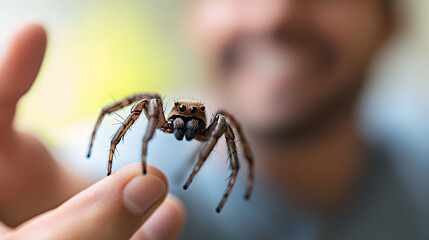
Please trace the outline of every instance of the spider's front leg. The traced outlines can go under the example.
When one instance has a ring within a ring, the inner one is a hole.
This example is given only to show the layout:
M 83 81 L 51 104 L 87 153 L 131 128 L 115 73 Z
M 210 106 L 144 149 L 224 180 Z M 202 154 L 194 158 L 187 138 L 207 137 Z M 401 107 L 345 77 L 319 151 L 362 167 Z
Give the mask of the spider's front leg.
M 107 175 L 110 175 L 112 170 L 112 165 L 114 153 L 116 149 L 117 144 L 121 141 L 126 132 L 138 118 L 139 117 L 141 113 L 149 103 L 149 99 L 143 99 L 136 103 L 131 110 L 131 114 L 127 117 L 121 126 L 116 133 L 111 141 L 110 151 L 109 154 L 108 171 Z
M 247 200 L 250 196 L 253 187 L 254 177 L 254 164 L 253 155 L 247 142 L 247 140 L 244 135 L 238 122 L 232 115 L 224 111 L 220 111 L 216 114 L 221 114 L 225 116 L 228 120 L 228 122 L 236 129 L 239 138 L 247 160 L 249 169 L 247 187 L 245 195 L 245 197 Z
M 227 122 L 225 116 L 219 114 L 215 116 L 215 120 L 207 129 L 206 134 L 210 133 L 210 135 L 207 141 L 203 147 L 198 157 L 198 162 L 185 185 L 184 186 L 185 191 L 189 186 L 195 176 L 211 152 L 221 136 L 225 134 L 226 141 L 230 157 L 230 161 L 232 173 L 230 179 L 227 189 L 220 203 L 216 209 L 216 212 L 220 212 L 224 205 L 231 191 L 236 179 L 239 169 L 239 165 L 236 147 L 235 141 L 235 137 L 233 131 L 231 127 Z
M 149 122 L 148 123 L 148 127 L 143 139 L 142 154 L 142 171 L 145 175 L 147 171 L 147 166 L 146 161 L 148 142 L 152 139 L 154 132 L 157 127 L 163 131 L 169 133 L 173 133 L 174 129 L 172 124 L 166 121 L 163 109 L 161 100 L 157 98 L 153 98 L 155 99 L 151 99 L 148 105 L 144 110 Z
M 111 174 L 113 158 L 116 147 L 127 131 L 138 118 L 143 111 L 149 120 L 148 127 L 143 140 L 142 163 L 142 171 L 145 175 L 147 171 L 146 162 L 146 158 L 147 146 L 148 142 L 153 136 L 153 134 L 157 126 L 161 129 L 166 132 L 172 132 L 172 127 L 166 120 L 163 112 L 161 100 L 158 98 L 154 98 L 150 99 L 143 99 L 139 101 L 135 104 L 131 110 L 131 114 L 127 118 L 117 132 L 113 138 L 111 142 L 109 157 L 108 170 L 107 176 Z
M 141 94 L 137 94 L 129 96 L 122 100 L 118 102 L 116 102 L 102 109 L 98 119 L 95 125 L 91 136 L 90 143 L 87 155 L 88 159 L 90 157 L 96 133 L 103 119 L 106 114 L 109 114 L 129 105 L 139 100 L 143 99 L 160 98 L 159 94 L 153 93 L 139 93 Z
M 236 146 L 235 141 L 235 137 L 232 129 L 228 122 L 225 131 L 225 137 L 227 145 L 230 162 L 230 166 L 232 171 L 230 178 L 229 184 L 223 198 L 222 199 L 216 210 L 219 213 L 223 207 L 231 191 L 236 179 L 239 169 L 239 164 Z
M 216 115 L 214 122 L 207 128 L 213 129 L 211 132 L 209 137 L 207 141 L 204 145 L 201 151 L 198 156 L 198 160 L 197 164 L 188 179 L 186 183 L 183 187 L 186 190 L 189 186 L 193 179 L 204 163 L 210 153 L 211 153 L 219 138 L 224 134 L 226 126 L 226 119 L 225 117 L 221 115 Z

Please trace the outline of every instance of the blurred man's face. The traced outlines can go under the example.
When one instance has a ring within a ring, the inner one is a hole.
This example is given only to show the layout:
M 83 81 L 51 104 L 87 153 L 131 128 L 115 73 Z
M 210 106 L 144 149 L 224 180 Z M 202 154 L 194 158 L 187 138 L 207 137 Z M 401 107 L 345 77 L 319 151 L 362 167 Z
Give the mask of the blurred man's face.
M 385 39 L 388 31 L 389 21 L 382 1 L 376 0 L 198 0 L 194 2 L 192 24 L 197 41 L 206 57 L 219 73 L 219 83 L 232 110 L 256 133 L 271 134 L 286 133 L 315 123 L 328 113 L 331 114 L 355 101 L 355 96 L 363 82 L 365 72 L 373 55 Z

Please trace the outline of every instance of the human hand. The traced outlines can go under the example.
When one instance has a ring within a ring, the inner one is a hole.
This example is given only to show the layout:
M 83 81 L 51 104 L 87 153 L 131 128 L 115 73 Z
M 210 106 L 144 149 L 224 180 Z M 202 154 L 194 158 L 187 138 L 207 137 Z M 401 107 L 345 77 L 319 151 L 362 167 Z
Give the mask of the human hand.
M 13 124 L 14 117 L 18 101 L 31 87 L 38 73 L 44 56 L 47 39 L 45 31 L 40 25 L 30 25 L 20 30 L 13 40 L 0 66 L 0 173 L 0 220 L 11 226 L 15 226 L 36 215 L 53 208 L 89 185 L 66 171 L 56 162 L 43 144 L 33 136 L 17 131 Z M 34 106 L 35 115 L 37 110 L 40 106 Z
M 185 221 L 185 213 L 182 204 L 173 197 L 169 197 L 162 203 L 167 194 L 168 184 L 166 177 L 156 168 L 150 167 L 148 172 L 145 176 L 141 175 L 141 164 L 133 164 L 119 170 L 78 194 L 57 208 L 33 218 L 14 229 L 10 229 L 0 223 L 0 238 L 5 239 L 130 239 L 149 239 L 153 240 L 162 239 L 176 239 L 180 233 Z

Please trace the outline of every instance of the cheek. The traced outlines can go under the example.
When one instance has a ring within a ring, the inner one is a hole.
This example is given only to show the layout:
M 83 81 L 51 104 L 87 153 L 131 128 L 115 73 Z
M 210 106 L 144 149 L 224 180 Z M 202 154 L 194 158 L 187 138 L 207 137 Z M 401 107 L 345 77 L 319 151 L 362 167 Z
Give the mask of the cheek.
M 243 1 L 233 0 L 199 0 L 195 4 L 191 16 L 191 33 L 194 43 L 201 50 L 204 55 L 208 56 L 208 60 L 217 60 L 220 54 L 224 50 L 225 46 L 231 42 L 236 36 L 245 32 L 263 32 L 268 30 L 279 23 L 283 17 L 285 4 L 285 0 L 247 0 Z
M 337 70 L 345 70 L 353 68 L 356 70 L 363 70 L 357 68 L 366 66 L 377 49 L 383 40 L 384 24 L 379 6 L 375 2 L 371 4 L 365 1 L 343 1 L 339 4 L 337 0 L 334 5 L 327 5 L 323 6 L 314 13 L 318 27 L 334 46 L 339 57 L 338 62 L 341 66 Z
M 246 0 L 239 10 L 241 24 L 242 26 L 242 30 L 246 32 L 266 32 L 271 30 L 277 26 L 283 21 L 287 14 L 285 10 L 288 6 L 289 1 L 281 0 Z
M 236 31 L 238 22 L 236 12 L 236 4 L 230 3 L 232 1 L 204 0 L 199 0 L 192 12 L 191 23 L 191 31 L 194 42 L 203 52 L 205 54 L 212 55 L 220 50 L 225 43 L 233 36 Z

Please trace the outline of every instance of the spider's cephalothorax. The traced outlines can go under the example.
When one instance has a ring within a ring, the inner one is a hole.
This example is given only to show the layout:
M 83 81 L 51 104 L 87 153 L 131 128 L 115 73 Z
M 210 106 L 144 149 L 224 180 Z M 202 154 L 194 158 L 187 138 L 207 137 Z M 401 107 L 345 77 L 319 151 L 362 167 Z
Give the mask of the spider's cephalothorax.
M 104 116 L 131 104 L 135 103 L 131 110 L 131 114 L 127 117 L 111 141 L 108 166 L 108 175 L 111 174 L 113 158 L 116 147 L 127 131 L 143 112 L 149 120 L 147 130 L 143 139 L 142 154 L 142 168 L 143 174 L 146 174 L 146 156 L 148 143 L 152 137 L 156 128 L 168 133 L 174 133 L 176 139 L 181 140 L 184 138 L 189 141 L 195 139 L 204 143 L 197 157 L 198 161 L 186 183 L 183 189 L 187 189 L 195 176 L 215 146 L 221 136 L 225 136 L 229 157 L 230 164 L 232 172 L 227 189 L 216 211 L 220 212 L 228 197 L 236 180 L 239 168 L 239 164 L 233 127 L 238 135 L 246 157 L 249 167 L 249 175 L 245 197 L 249 198 L 253 184 L 253 158 L 245 138 L 238 123 L 231 115 L 224 111 L 220 111 L 214 115 L 214 117 L 210 124 L 206 127 L 205 105 L 195 100 L 181 99 L 175 102 L 166 118 L 163 111 L 162 100 L 158 94 L 150 93 L 143 93 L 130 96 L 120 101 L 103 108 L 92 133 L 88 154 L 90 156 L 96 132 Z
M 174 133 L 175 137 L 179 140 L 183 140 L 184 136 L 189 141 L 193 139 L 205 129 L 206 122 L 205 107 L 203 104 L 195 100 L 182 99 L 175 102 L 170 111 L 167 117 L 167 121 L 173 122 Z

